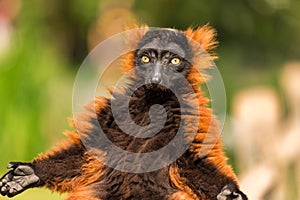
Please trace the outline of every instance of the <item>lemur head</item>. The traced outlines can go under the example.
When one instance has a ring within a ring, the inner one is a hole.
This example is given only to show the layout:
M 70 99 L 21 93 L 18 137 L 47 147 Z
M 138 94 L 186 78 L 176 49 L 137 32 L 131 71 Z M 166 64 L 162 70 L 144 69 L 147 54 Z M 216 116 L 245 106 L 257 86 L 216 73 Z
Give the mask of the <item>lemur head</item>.
M 138 44 L 138 46 L 134 56 L 135 68 L 136 73 L 139 78 L 143 80 L 145 84 L 155 87 L 159 85 L 169 86 L 174 84 L 181 78 L 186 77 L 188 73 L 191 66 L 192 51 L 190 47 L 187 39 L 185 35 L 179 31 L 166 29 L 149 30 L 141 39 Z
M 202 70 L 208 68 L 211 63 L 209 63 L 217 58 L 213 51 L 217 44 L 215 30 L 208 25 L 195 28 L 191 27 L 184 31 L 179 31 L 171 29 L 156 29 L 152 30 L 147 26 L 140 26 L 134 25 L 129 29 L 133 29 L 125 38 L 129 50 L 122 59 L 122 68 L 123 72 L 134 78 L 140 79 L 143 83 L 151 86 L 164 85 L 169 85 L 176 82 L 179 77 L 183 77 L 192 85 L 194 89 L 197 89 L 200 84 L 205 82 L 205 73 L 202 73 Z M 131 51 L 131 49 L 136 49 L 135 51 Z

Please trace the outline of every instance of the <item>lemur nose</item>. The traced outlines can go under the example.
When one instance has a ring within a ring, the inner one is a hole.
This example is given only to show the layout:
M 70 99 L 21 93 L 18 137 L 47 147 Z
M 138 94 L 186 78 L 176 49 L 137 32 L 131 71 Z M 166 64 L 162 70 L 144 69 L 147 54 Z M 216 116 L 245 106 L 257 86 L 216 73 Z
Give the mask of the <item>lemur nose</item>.
M 161 78 L 159 76 L 155 76 L 153 77 L 152 78 L 152 83 L 157 84 L 161 83 Z

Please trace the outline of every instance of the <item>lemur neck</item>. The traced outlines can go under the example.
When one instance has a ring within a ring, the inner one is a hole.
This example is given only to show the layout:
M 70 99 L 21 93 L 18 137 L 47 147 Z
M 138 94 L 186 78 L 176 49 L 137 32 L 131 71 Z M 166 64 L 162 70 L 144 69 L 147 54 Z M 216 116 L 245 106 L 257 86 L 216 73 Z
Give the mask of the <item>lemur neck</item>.
M 197 102 L 197 99 L 195 99 L 195 94 L 199 92 L 195 90 L 193 86 L 189 85 L 188 87 L 185 85 L 180 83 L 176 83 L 176 84 L 177 85 L 168 87 L 168 86 L 152 84 L 144 84 L 144 80 L 140 79 L 134 81 L 135 83 L 131 85 L 127 88 L 127 95 L 134 99 L 138 98 L 140 101 L 144 101 L 145 104 L 150 106 L 156 104 L 164 105 L 165 104 L 171 103 L 172 107 L 176 105 L 172 103 L 170 102 L 180 102 L 180 101 L 185 104 L 189 104 L 192 102 Z M 180 104 L 177 104 L 178 108 Z
M 145 85 L 135 90 L 131 96 L 131 101 L 136 103 L 139 102 L 142 104 L 141 108 L 149 109 L 152 105 L 156 104 L 163 105 L 168 105 L 174 107 L 179 107 L 178 98 L 170 89 L 165 88 L 158 86 Z

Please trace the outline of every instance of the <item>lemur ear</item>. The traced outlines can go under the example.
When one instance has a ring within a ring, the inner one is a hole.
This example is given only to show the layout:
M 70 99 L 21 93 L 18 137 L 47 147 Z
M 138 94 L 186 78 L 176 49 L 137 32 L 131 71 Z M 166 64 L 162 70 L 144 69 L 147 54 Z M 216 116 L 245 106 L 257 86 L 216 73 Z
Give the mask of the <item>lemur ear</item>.
M 213 60 L 214 59 L 218 58 L 211 52 L 215 49 L 218 43 L 216 40 L 216 31 L 212 27 L 207 24 L 206 25 L 199 27 L 195 29 L 191 27 L 187 29 L 187 30 L 183 32 L 190 41 L 191 46 L 196 46 L 191 43 L 196 43 L 200 44 L 201 48 L 202 48 L 206 51 L 212 56 L 214 56 Z
M 123 73 L 127 73 L 133 69 L 134 67 L 134 51 L 135 51 L 137 47 L 139 42 L 149 29 L 150 28 L 146 25 L 133 25 L 126 28 L 125 37 L 125 44 L 127 49 L 128 47 L 128 53 L 125 54 L 121 62 L 123 62 L 121 64 Z
M 203 69 L 209 68 L 214 65 L 213 61 L 218 58 L 214 52 L 213 51 L 216 47 L 218 43 L 216 40 L 216 33 L 215 29 L 214 29 L 207 24 L 206 25 L 196 28 L 189 27 L 187 30 L 183 32 L 186 36 L 188 40 L 193 53 L 192 64 L 192 68 L 190 69 L 190 73 L 188 74 L 188 78 L 189 82 L 195 85 L 198 85 L 199 83 L 203 83 L 210 78 L 204 73 Z

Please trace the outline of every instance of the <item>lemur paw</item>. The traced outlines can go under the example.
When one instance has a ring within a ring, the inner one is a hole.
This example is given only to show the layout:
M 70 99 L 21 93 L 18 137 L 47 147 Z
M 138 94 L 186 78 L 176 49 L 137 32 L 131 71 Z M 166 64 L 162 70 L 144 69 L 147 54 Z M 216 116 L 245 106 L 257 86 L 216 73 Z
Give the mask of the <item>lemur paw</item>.
M 12 170 L 11 170 L 4 175 L 0 180 L 0 192 L 3 196 L 7 195 L 8 197 L 12 197 L 18 194 L 31 187 L 38 182 L 39 182 L 39 177 L 35 175 L 34 171 L 30 165 L 25 163 L 22 163 L 10 162 L 7 167 L 8 169 L 12 168 Z
M 222 188 L 221 192 L 217 195 L 217 199 L 220 200 L 246 200 L 248 199 L 246 195 L 236 188 L 235 185 L 231 184 L 228 184 Z

